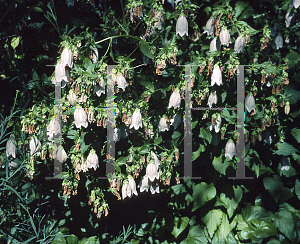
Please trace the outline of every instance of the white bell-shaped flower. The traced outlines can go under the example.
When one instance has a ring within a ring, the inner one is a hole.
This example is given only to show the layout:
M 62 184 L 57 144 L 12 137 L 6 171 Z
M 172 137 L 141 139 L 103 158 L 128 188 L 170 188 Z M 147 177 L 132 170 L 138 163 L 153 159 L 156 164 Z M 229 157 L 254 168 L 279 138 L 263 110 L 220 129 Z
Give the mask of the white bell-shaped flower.
M 146 191 L 147 193 L 149 189 L 151 183 L 148 177 L 147 178 L 146 174 L 140 182 L 138 187 L 140 188 L 140 192 Z
M 128 179 L 129 185 L 131 190 L 131 194 L 130 198 L 131 197 L 133 193 L 134 194 L 137 196 L 138 194 L 136 188 L 136 183 L 132 176 L 130 175 L 129 174 Z
M 154 163 L 157 169 L 158 170 L 160 163 L 158 158 L 154 152 L 152 151 L 151 150 L 151 161 L 149 157 L 150 157 L 150 156 L 147 157 L 147 161 L 150 163 Z
M 30 154 L 31 156 L 37 153 L 38 155 L 39 153 L 39 151 L 41 147 L 41 144 L 36 137 L 32 137 L 32 139 L 31 139 L 29 144 L 30 150 Z
M 71 88 L 69 92 L 69 93 L 67 97 L 67 98 L 69 102 L 72 106 L 76 106 L 77 101 L 77 97 L 73 90 Z
M 231 160 L 235 154 L 236 156 L 236 149 L 235 144 L 231 139 L 226 143 L 225 150 L 225 157 L 227 157 L 228 156 Z
M 99 97 L 102 95 L 100 94 L 105 94 L 105 86 L 103 77 L 100 77 L 99 80 L 99 84 L 94 84 L 94 94 L 95 94 Z
M 212 108 L 212 104 L 217 104 L 217 99 L 218 101 L 217 97 L 216 90 L 215 92 L 210 94 L 208 99 L 208 103 L 207 103 L 209 106 L 209 108 Z
M 8 158 L 10 155 L 14 158 L 16 158 L 16 152 L 17 148 L 16 147 L 17 143 L 15 139 L 15 136 L 12 134 L 6 144 L 6 154 Z
M 174 107 L 175 109 L 180 107 L 181 101 L 181 97 L 178 89 L 175 89 L 175 90 L 170 97 L 169 101 L 169 105 L 168 108 Z
M 92 62 L 95 63 L 98 61 L 99 53 L 98 54 L 98 49 L 96 48 L 95 47 L 92 51 L 93 55 Z
M 229 31 L 225 28 L 223 28 L 220 33 L 219 39 L 220 38 L 221 45 L 224 45 L 229 46 L 230 42 L 230 35 Z
M 87 165 L 87 166 L 89 169 L 94 168 L 95 171 L 98 166 L 99 166 L 99 162 L 98 157 L 95 151 L 95 150 L 92 149 L 89 154 L 86 161 Z
M 159 193 L 159 185 L 155 185 L 151 184 L 150 189 L 151 194 Z
M 84 109 L 81 107 L 76 107 L 75 111 L 74 112 L 74 116 L 75 124 L 76 128 L 80 128 L 82 126 L 86 128 L 87 128 L 88 124 L 87 118 L 87 114 L 86 114 Z
M 130 198 L 132 194 L 131 192 L 131 188 L 129 184 L 128 180 L 126 180 L 123 182 L 122 189 L 122 198 L 124 201 L 124 198 L 128 197 Z
M 116 79 L 117 79 L 117 84 L 119 89 L 123 89 L 124 92 L 125 90 L 128 85 L 128 83 L 127 83 L 125 78 L 121 75 L 118 75 Z
M 240 35 L 236 40 L 235 43 L 234 48 L 237 53 L 238 53 L 242 52 L 245 46 L 245 37 Z
M 83 158 L 82 160 L 81 166 L 81 170 L 84 172 L 87 172 L 88 170 L 88 166 L 86 160 L 85 162 Z
M 154 162 L 150 162 L 150 164 L 149 162 L 146 168 L 146 174 L 150 181 L 152 182 L 156 179 L 159 179 L 159 176 L 158 169 L 155 163 Z
M 167 123 L 166 118 L 162 117 L 160 120 L 158 128 L 159 128 L 159 132 L 168 131 L 169 129 Z
M 296 10 L 300 5 L 300 0 L 293 0 L 293 5 Z
M 61 83 L 61 88 L 64 88 L 68 82 L 69 80 L 69 70 L 61 63 L 57 63 L 55 67 L 55 79 L 56 83 L 62 82 Z
M 88 113 L 88 122 L 91 123 L 95 122 L 96 120 L 94 116 L 94 112 L 95 112 L 94 108 L 89 108 Z
M 213 34 L 214 30 L 214 25 L 212 25 L 213 19 L 214 18 L 211 18 L 207 21 L 205 29 L 203 33 L 203 34 L 207 33 L 207 35 L 209 35 Z
M 179 125 L 181 121 L 181 116 L 179 114 L 175 114 L 173 118 L 173 119 L 170 120 L 171 125 L 174 126 L 174 130 L 176 130 Z
M 213 38 L 213 39 L 210 44 L 210 52 L 216 51 L 220 51 L 221 47 L 220 39 L 217 37 Z
M 267 129 L 264 134 L 263 137 L 263 144 L 265 147 L 265 144 L 271 145 L 272 143 L 272 136 L 269 130 Z
M 120 132 L 120 128 L 114 128 L 114 132 L 113 137 L 114 141 L 116 142 L 120 140 L 120 135 L 121 137 Z
M 212 124 L 210 127 L 210 132 L 213 128 L 213 126 L 215 131 L 217 134 L 220 130 L 221 124 L 221 117 L 219 113 L 216 119 L 214 127 Z
M 289 27 L 291 22 L 294 15 L 292 12 L 287 12 L 287 14 L 285 16 L 285 21 L 286 27 Z
M 66 48 L 64 48 L 61 55 L 61 62 L 63 66 L 69 66 L 67 67 L 72 68 L 73 66 L 73 54 L 71 50 L 72 49 Z
M 74 6 L 74 4 L 75 0 L 66 0 L 66 3 L 68 7 L 73 6 Z
M 56 159 L 60 162 L 64 163 L 67 159 L 67 155 L 62 145 L 59 145 L 59 146 L 56 153 Z
M 138 129 L 143 127 L 142 121 L 142 117 L 139 109 L 136 109 L 132 116 L 130 128 L 129 126 L 130 130 L 133 126 L 135 130 L 139 130 Z
M 252 94 L 250 95 L 248 94 L 245 99 L 245 106 L 247 110 L 249 113 L 253 110 L 254 112 L 255 108 L 255 100 Z
M 211 80 L 211 86 L 214 86 L 212 85 L 217 84 L 218 86 L 222 85 L 222 74 L 219 66 L 217 65 L 215 65 L 212 73 Z
M 280 35 L 279 35 L 275 38 L 275 42 L 277 50 L 278 50 L 278 49 L 283 47 L 283 37 Z
M 281 163 L 281 171 L 286 170 L 287 172 L 290 168 L 290 164 L 286 156 L 282 156 Z
M 176 25 L 176 35 L 179 34 L 182 38 L 184 35 L 188 36 L 188 22 L 185 16 L 181 15 L 178 19 Z
M 61 127 L 59 122 L 54 118 L 52 118 L 47 129 L 47 133 L 48 139 L 49 141 L 53 140 L 54 136 L 56 136 L 60 134 L 61 132 Z

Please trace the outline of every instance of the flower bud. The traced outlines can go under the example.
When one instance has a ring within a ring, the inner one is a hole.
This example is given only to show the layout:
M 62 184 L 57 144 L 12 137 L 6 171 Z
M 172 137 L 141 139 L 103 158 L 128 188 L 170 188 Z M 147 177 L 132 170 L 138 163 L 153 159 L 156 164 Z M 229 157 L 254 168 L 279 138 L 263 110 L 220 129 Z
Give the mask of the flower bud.
M 290 111 L 290 103 L 287 101 L 285 104 L 285 106 L 284 111 L 286 115 L 288 115 Z

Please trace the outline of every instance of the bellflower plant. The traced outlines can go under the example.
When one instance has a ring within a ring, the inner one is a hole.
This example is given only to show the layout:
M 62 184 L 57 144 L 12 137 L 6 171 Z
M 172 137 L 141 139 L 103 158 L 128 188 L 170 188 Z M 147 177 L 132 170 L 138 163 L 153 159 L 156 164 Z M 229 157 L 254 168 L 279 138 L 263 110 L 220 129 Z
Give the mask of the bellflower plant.
M 123 90 L 124 92 L 125 90 L 128 85 L 128 83 L 127 83 L 125 78 L 121 75 L 118 75 L 116 79 L 118 87 L 118 88 Z
M 47 129 L 47 134 L 49 142 L 50 141 L 54 139 L 54 136 L 59 135 L 57 134 L 61 133 L 61 126 L 59 122 L 54 118 L 52 118 Z
M 283 37 L 280 35 L 279 35 L 275 38 L 275 42 L 277 50 L 278 50 L 278 49 L 283 47 Z
M 159 176 L 158 169 L 155 163 L 151 162 L 149 162 L 146 168 L 146 174 L 150 181 L 153 182 L 155 179 L 159 179 Z
M 38 150 L 39 151 L 41 147 L 41 143 L 39 141 L 36 137 L 32 137 L 32 139 L 31 139 L 29 144 L 30 150 L 30 154 L 31 156 L 35 154 L 36 154 L 40 155 L 39 154 Z
M 99 84 L 94 83 L 96 82 L 93 83 L 94 87 L 94 94 L 95 94 L 99 97 L 102 95 L 100 94 L 105 94 L 105 85 L 103 77 L 100 77 L 99 80 Z
M 138 187 L 140 188 L 140 192 L 146 191 L 147 193 L 149 189 L 151 183 L 147 175 L 145 175 L 140 182 Z
M 71 88 L 69 92 L 69 93 L 67 97 L 67 98 L 69 102 L 72 106 L 76 106 L 77 101 L 77 97 L 73 90 Z
M 217 104 L 217 97 L 216 90 L 215 92 L 210 94 L 208 99 L 208 103 L 206 104 L 208 104 L 210 108 L 212 108 L 212 104 Z
M 138 129 L 143 127 L 142 121 L 142 117 L 139 109 L 136 109 L 132 116 L 131 124 L 129 128 L 131 129 L 133 126 L 135 130 L 139 130 Z
M 160 120 L 158 128 L 159 128 L 159 132 L 168 131 L 169 130 L 165 116 L 164 118 L 163 116 Z
M 61 82 L 61 88 L 64 88 L 68 82 L 69 80 L 69 72 L 68 68 L 67 68 L 60 62 L 61 63 L 57 63 L 55 67 L 55 79 L 57 83 Z
M 188 36 L 188 22 L 185 16 L 183 15 L 181 15 L 178 19 L 176 25 L 176 35 L 179 34 L 182 38 L 184 35 Z
M 64 163 L 67 159 L 67 155 L 62 145 L 59 145 L 59 146 L 56 153 L 56 159 L 60 162 Z
M 293 0 L 293 5 L 296 10 L 300 5 L 300 0 Z

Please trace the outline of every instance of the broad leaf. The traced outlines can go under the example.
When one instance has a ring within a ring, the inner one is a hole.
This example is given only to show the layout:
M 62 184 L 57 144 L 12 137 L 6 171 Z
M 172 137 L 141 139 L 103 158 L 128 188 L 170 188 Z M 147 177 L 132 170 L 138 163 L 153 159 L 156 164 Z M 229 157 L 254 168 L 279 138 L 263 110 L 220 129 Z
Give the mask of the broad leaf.
M 215 232 L 217 228 L 221 223 L 223 212 L 219 209 L 212 209 L 214 210 L 210 210 L 202 219 L 204 223 L 205 223 L 209 234 L 211 238 L 213 237 L 214 233 Z
M 174 223 L 174 227 L 172 233 L 175 237 L 176 238 L 185 230 L 188 225 L 189 221 L 189 218 L 187 217 L 182 217 L 179 219 L 180 218 L 175 218 Z
M 196 226 L 191 226 L 188 234 L 186 239 L 185 239 L 179 244 L 198 244 L 207 243 L 207 239 L 206 239 L 204 231 L 201 227 L 200 225 L 194 225 Z
M 208 185 L 204 182 L 201 182 L 193 187 L 194 206 L 192 210 L 193 211 L 194 211 L 201 207 L 208 201 L 213 199 L 216 195 L 216 189 L 212 184 Z
M 272 218 L 275 225 L 281 233 L 282 233 L 288 238 L 291 240 L 292 240 L 293 236 L 294 223 L 293 218 L 291 213 L 286 211 L 280 211 L 279 213 L 275 213 Z

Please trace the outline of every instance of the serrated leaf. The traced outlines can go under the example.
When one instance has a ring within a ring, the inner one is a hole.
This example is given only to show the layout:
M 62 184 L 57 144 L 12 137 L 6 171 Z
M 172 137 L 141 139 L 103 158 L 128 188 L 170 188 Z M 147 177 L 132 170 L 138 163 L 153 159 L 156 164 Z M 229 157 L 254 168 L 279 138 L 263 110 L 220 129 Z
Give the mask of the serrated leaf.
M 13 49 L 17 49 L 16 48 L 19 44 L 20 40 L 19 36 L 17 37 L 13 37 L 11 41 L 11 45 Z
M 291 133 L 297 141 L 299 144 L 300 142 L 300 129 L 297 128 L 293 128 L 291 131 Z
M 300 183 L 298 179 L 296 179 L 295 184 L 295 192 L 299 200 L 300 200 Z
M 210 210 L 202 219 L 204 223 L 205 223 L 209 234 L 212 239 L 213 235 L 217 228 L 221 223 L 221 221 L 223 213 L 220 209 L 212 209 L 214 210 Z
M 278 148 L 279 149 L 274 152 L 278 155 L 288 156 L 293 154 L 294 153 L 298 152 L 299 151 L 290 144 L 285 142 L 280 142 L 276 144 Z
M 192 211 L 194 211 L 201 207 L 208 201 L 213 199 L 216 195 L 216 189 L 212 184 L 208 185 L 204 182 L 194 185 L 193 189 L 194 205 Z
M 201 127 L 200 130 L 199 137 L 204 139 L 208 141 L 209 145 L 211 143 L 212 137 L 212 136 L 208 129 Z
M 172 233 L 175 237 L 176 238 L 183 232 L 188 225 L 189 221 L 189 218 L 187 217 L 183 217 L 179 218 L 175 218 L 174 223 L 174 227 Z
M 153 59 L 153 56 L 150 49 L 149 45 L 146 41 L 142 41 L 140 47 L 141 52 L 146 56 L 152 59 Z
M 188 234 L 186 239 L 185 239 L 179 244 L 200 244 L 207 243 L 207 239 L 206 239 L 204 231 L 201 227 L 200 225 L 194 225 L 196 226 L 191 226 Z
M 291 213 L 286 211 L 280 211 L 279 213 L 275 213 L 272 218 L 275 225 L 278 229 L 281 232 L 288 238 L 291 240 L 292 240 L 293 236 L 294 223 L 293 218 Z

